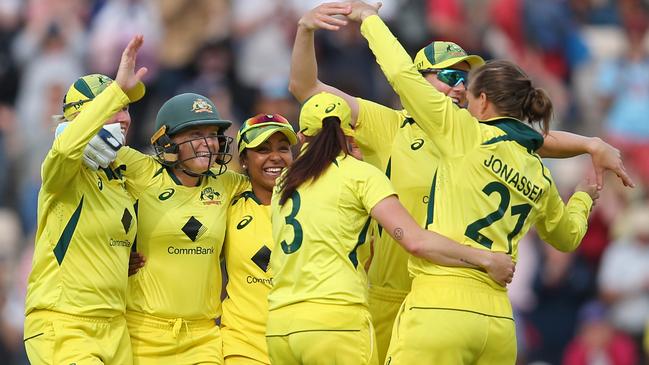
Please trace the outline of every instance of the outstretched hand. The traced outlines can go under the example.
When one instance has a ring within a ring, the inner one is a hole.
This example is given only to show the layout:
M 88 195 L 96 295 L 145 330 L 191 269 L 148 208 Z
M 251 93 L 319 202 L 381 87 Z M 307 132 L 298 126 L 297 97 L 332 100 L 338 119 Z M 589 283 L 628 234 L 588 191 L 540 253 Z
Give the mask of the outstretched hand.
M 382 4 L 381 2 L 377 2 L 372 4 L 369 4 L 359 0 L 355 0 L 348 3 L 351 7 L 351 10 L 349 14 L 347 14 L 347 18 L 352 21 L 361 22 L 367 17 L 378 14 L 378 10 L 381 8 Z
M 335 31 L 340 29 L 341 26 L 345 26 L 348 22 L 344 19 L 340 19 L 333 16 L 338 15 L 348 15 L 351 11 L 351 5 L 347 3 L 336 2 L 334 3 L 324 3 L 314 8 L 308 12 L 299 20 L 298 25 L 302 26 L 311 31 L 319 29 L 331 30 Z
M 595 145 L 591 153 L 592 163 L 595 171 L 597 188 L 601 189 L 603 185 L 603 175 L 608 170 L 613 171 L 620 179 L 625 186 L 630 187 L 635 187 L 635 185 L 625 170 L 620 151 L 616 148 L 598 138 L 597 137 Z
M 121 57 L 120 63 L 115 80 L 115 81 L 125 93 L 135 87 L 141 80 L 148 71 L 146 67 L 139 68 L 135 73 L 136 56 L 143 43 L 143 35 L 136 35 L 131 40 L 124 50 Z

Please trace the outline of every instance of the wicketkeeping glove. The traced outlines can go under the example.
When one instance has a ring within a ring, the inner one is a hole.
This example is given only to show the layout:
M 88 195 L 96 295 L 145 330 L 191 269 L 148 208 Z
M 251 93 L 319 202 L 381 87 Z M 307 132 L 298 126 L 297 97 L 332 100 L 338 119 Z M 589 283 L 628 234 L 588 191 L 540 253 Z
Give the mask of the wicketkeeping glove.
M 86 166 L 93 170 L 98 170 L 99 167 L 106 168 L 110 163 L 114 161 L 117 155 L 117 151 L 122 147 L 124 137 L 119 123 L 113 123 L 104 126 L 90 141 L 84 150 L 83 161 Z M 69 122 L 61 122 L 57 127 L 55 133 L 55 138 L 59 136 L 67 126 Z

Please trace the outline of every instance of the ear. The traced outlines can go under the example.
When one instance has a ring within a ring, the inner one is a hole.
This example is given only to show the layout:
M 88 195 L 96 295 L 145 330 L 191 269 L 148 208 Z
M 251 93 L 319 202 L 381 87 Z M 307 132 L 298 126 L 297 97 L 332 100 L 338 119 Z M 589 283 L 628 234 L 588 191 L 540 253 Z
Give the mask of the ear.
M 302 132 L 298 132 L 297 135 L 298 139 L 300 143 L 300 144 L 304 144 L 306 141 L 306 137 Z
M 479 109 L 480 115 L 485 115 L 490 104 L 491 104 L 486 95 L 484 92 L 481 92 L 478 98 L 479 102 Z
M 239 156 L 239 161 L 241 165 L 247 164 L 247 156 L 245 148 L 244 150 Z

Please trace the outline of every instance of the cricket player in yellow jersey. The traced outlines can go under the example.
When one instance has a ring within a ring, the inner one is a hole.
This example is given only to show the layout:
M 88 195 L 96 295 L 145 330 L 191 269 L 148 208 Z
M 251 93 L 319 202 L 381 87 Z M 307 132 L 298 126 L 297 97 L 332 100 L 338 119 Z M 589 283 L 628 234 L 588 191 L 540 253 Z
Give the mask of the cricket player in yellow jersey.
M 228 152 L 231 139 L 223 134 L 232 122 L 221 119 L 213 103 L 206 97 L 197 94 L 187 93 L 173 97 L 163 104 L 156 118 L 156 131 L 151 140 L 157 156 L 145 155 L 127 147 L 121 148 L 115 161 L 126 166 L 127 189 L 137 199 L 138 229 L 135 250 L 146 258 L 146 264 L 134 275 L 129 278 L 126 315 L 134 356 L 134 364 L 223 364 L 221 334 L 214 320 L 221 315 L 221 275 L 219 261 L 225 233 L 227 209 L 233 199 L 247 184 L 246 176 L 226 171 L 231 156 Z
M 348 16 L 351 20 L 362 21 L 361 30 L 384 73 L 407 109 L 437 147 L 441 157 L 434 187 L 435 195 L 445 198 L 432 200 L 432 221 L 428 228 L 472 247 L 509 254 L 516 259 L 519 239 L 534 224 L 541 238 L 560 250 L 569 251 L 577 247 L 586 231 L 588 214 L 597 194 L 597 186 L 584 183 L 579 186 L 567 205 L 563 203 L 548 171 L 535 152 L 543 142 L 543 136 L 525 123 L 539 123 L 543 131 L 547 131 L 553 105 L 542 90 L 534 88 L 525 74 L 516 66 L 506 61 L 490 62 L 472 72 L 468 92 L 468 110 L 458 108 L 451 100 L 431 86 L 418 71 L 405 51 L 376 14 L 378 7 L 355 1 Z M 438 363 L 444 364 L 514 364 L 516 360 L 516 341 L 511 307 L 505 290 L 479 271 L 441 266 L 411 256 L 408 269 L 414 277 L 412 287 L 396 320 L 386 364 Z
M 250 180 L 251 187 L 236 198 L 229 208 L 224 253 L 228 276 L 227 297 L 223 302 L 223 313 L 221 317 L 221 327 L 225 365 L 270 364 L 265 337 L 268 308 L 267 299 L 273 279 L 269 264 L 273 244 L 270 209 L 271 197 L 275 182 L 284 168 L 288 167 L 294 161 L 290 146 L 297 143 L 297 137 L 291 125 L 283 116 L 276 114 L 261 114 L 245 120 L 237 135 L 237 145 L 242 166 Z
M 349 155 L 349 142 L 353 135 L 351 127 L 351 112 L 346 102 L 339 97 L 328 93 L 319 93 L 308 99 L 301 109 L 299 138 L 306 143 L 300 155 L 280 179 L 272 198 L 273 237 L 275 244 L 271 258 L 271 268 L 274 274 L 273 286 L 269 295 L 269 316 L 266 335 L 271 363 L 284 364 L 316 364 L 329 363 L 352 364 L 377 364 L 377 354 L 374 348 L 374 334 L 367 306 L 367 288 L 365 275 L 357 256 L 357 250 L 364 242 L 371 215 L 412 254 L 444 265 L 483 268 L 503 284 L 514 274 L 510 260 L 503 259 L 504 254 L 484 255 L 487 251 L 464 246 L 420 228 L 399 202 L 386 176 L 378 169 Z
M 146 72 L 144 68 L 134 73 L 136 54 L 142 43 L 142 36 L 136 36 L 128 45 L 123 54 L 115 82 L 106 76 L 97 74 L 81 77 L 69 89 L 64 99 L 63 114 L 70 125 L 56 138 L 42 165 L 42 182 L 38 204 L 38 225 L 32 271 L 29 277 L 26 301 L 24 342 L 31 364 L 132 364 L 130 341 L 124 316 L 129 254 L 137 229 L 137 221 L 132 198 L 125 189 L 125 181 L 117 165 L 113 164 L 96 171 L 83 165 L 83 153 L 89 142 L 105 124 L 118 126 L 116 134 L 126 133 L 130 124 L 127 105 L 143 97 L 144 87 L 139 81 Z M 117 149 L 123 141 L 114 140 Z
M 347 3 L 327 3 L 319 6 L 306 13 L 300 20 L 293 50 L 290 89 L 299 102 L 320 91 L 327 91 L 340 96 L 351 106 L 355 140 L 361 148 L 365 160 L 386 173 L 392 183 L 400 201 L 422 228 L 431 223 L 432 206 L 427 203 L 435 197 L 431 187 L 435 178 L 440 156 L 433 143 L 415 122 L 406 110 L 395 110 L 361 98 L 356 98 L 318 80 L 314 43 L 314 31 L 318 29 L 336 30 L 345 21 L 330 16 L 347 14 L 351 9 Z M 402 302 L 410 289 L 412 280 L 407 271 L 408 254 L 379 226 L 375 239 L 374 252 L 368 275 L 370 285 L 369 294 L 369 306 L 377 336 L 377 347 L 380 363 L 384 359 L 389 343 L 394 319 Z M 428 82 L 458 105 L 466 105 L 466 93 L 467 71 L 485 63 L 480 57 L 469 55 L 459 46 L 451 42 L 436 41 L 417 52 L 415 63 L 419 72 L 425 75 Z M 538 153 L 548 157 L 567 157 L 582 153 L 591 153 L 597 169 L 614 169 L 626 183 L 631 184 L 622 166 L 618 151 L 598 138 L 587 138 L 563 132 L 552 132 Z

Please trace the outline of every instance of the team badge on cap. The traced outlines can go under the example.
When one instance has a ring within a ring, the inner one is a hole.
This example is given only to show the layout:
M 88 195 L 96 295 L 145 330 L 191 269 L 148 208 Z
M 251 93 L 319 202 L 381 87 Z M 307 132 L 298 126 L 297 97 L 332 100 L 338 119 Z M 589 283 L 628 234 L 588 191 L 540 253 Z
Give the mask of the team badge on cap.
M 192 111 L 196 113 L 201 113 L 205 112 L 209 113 L 213 113 L 212 105 L 203 99 L 199 98 L 195 100 L 194 101 L 192 105 Z

